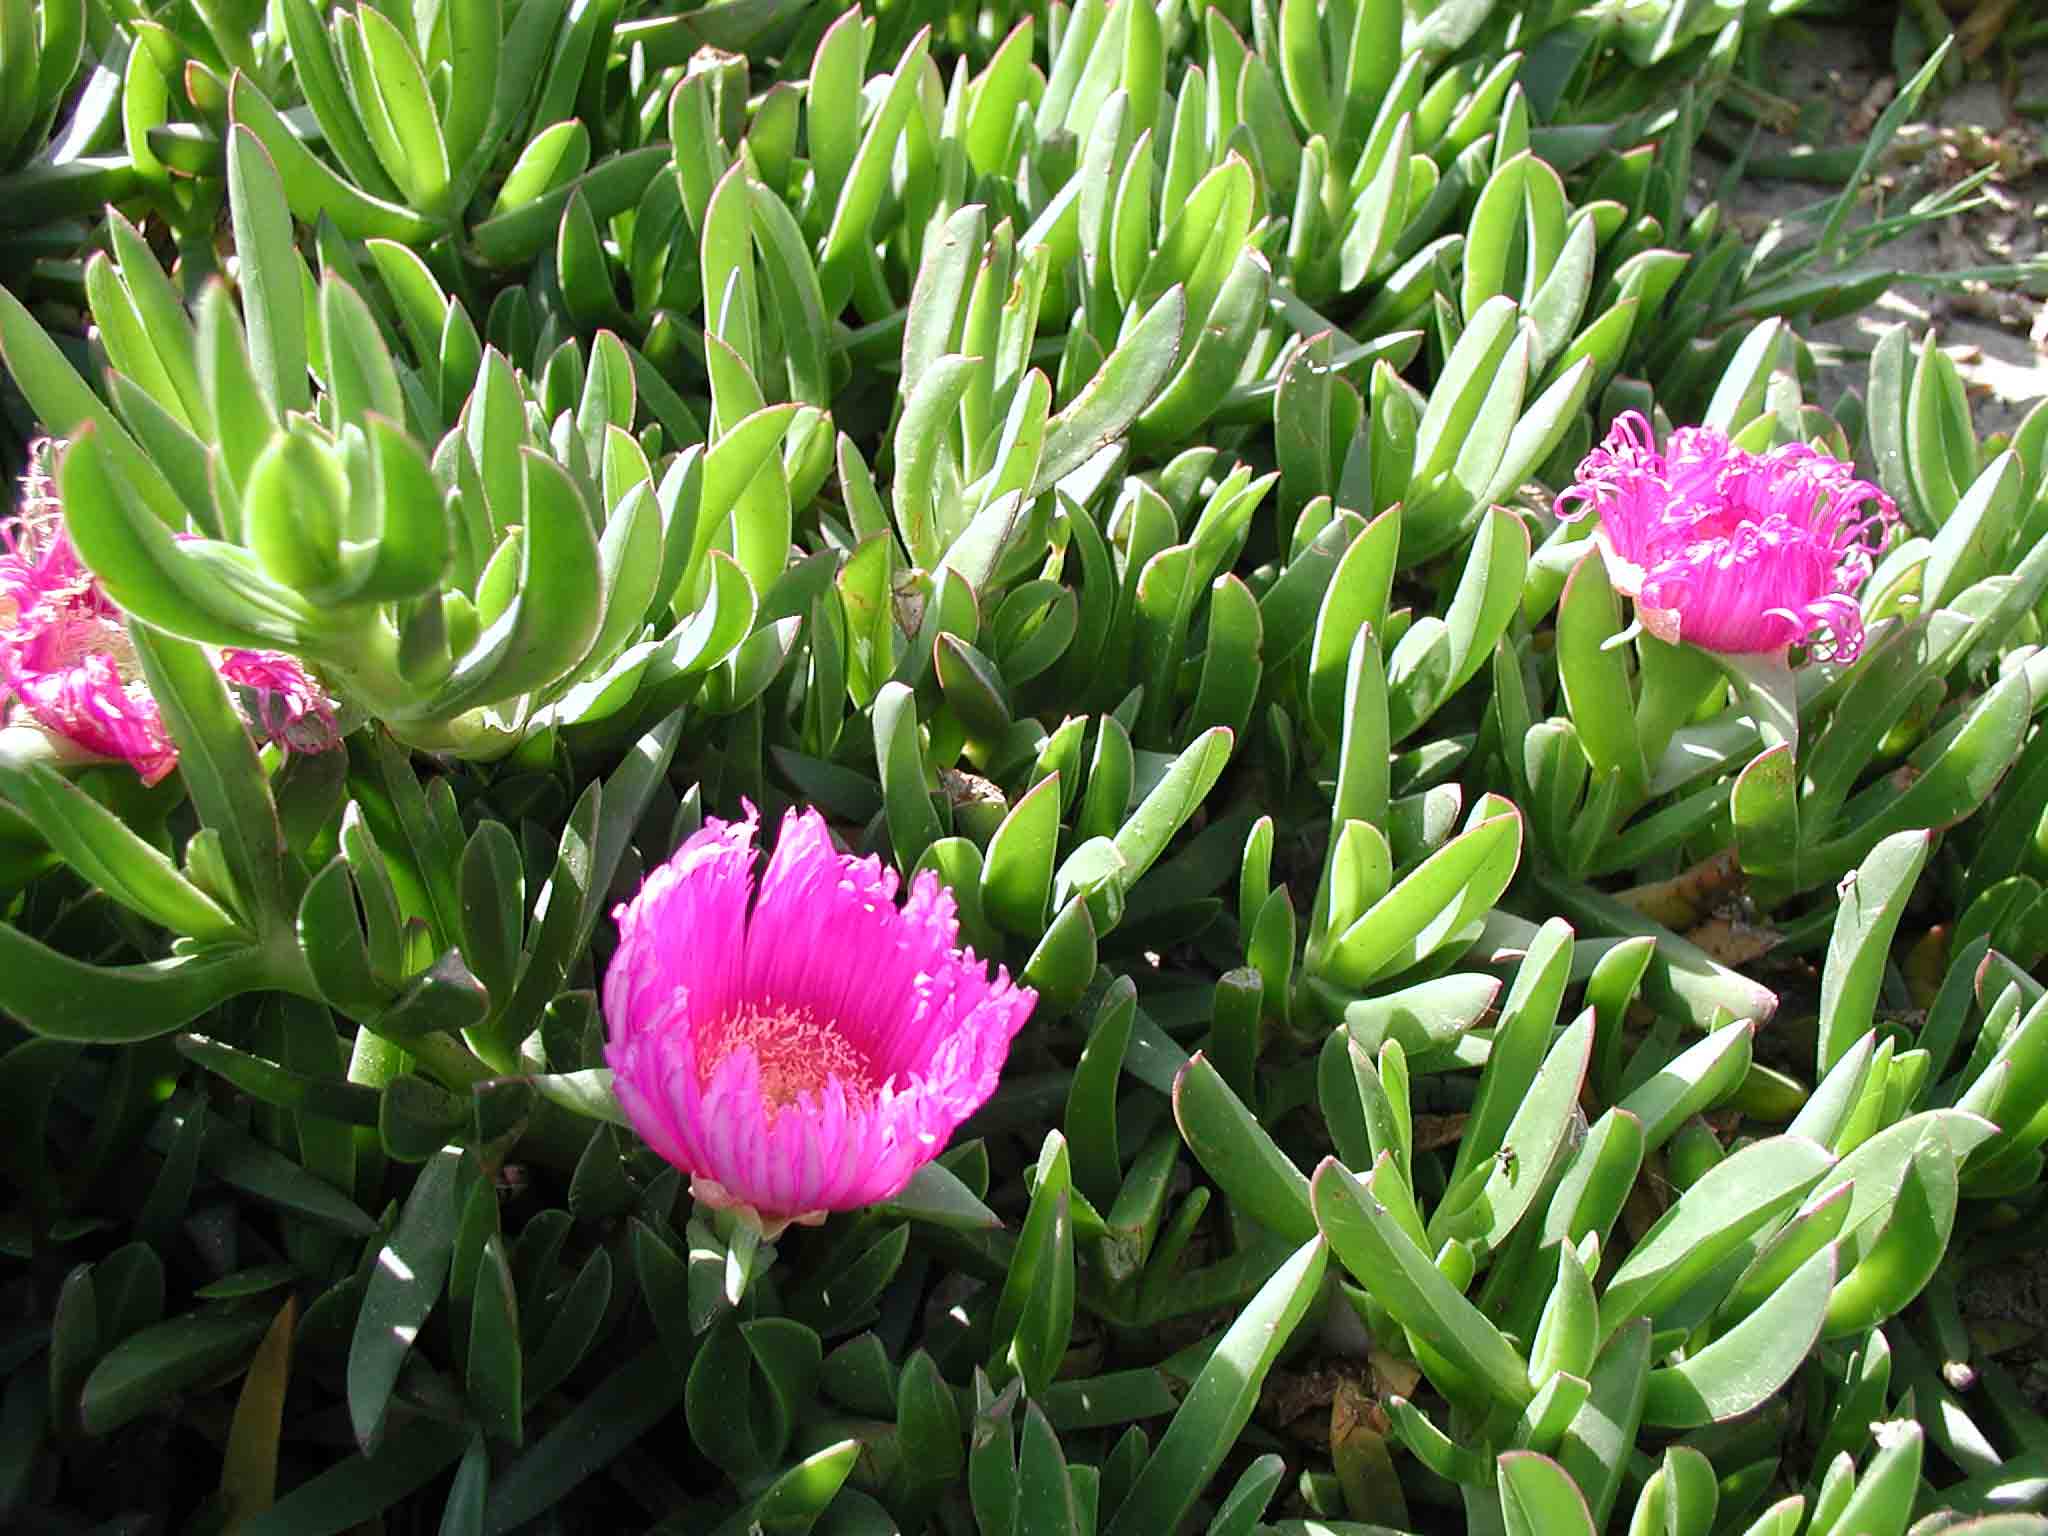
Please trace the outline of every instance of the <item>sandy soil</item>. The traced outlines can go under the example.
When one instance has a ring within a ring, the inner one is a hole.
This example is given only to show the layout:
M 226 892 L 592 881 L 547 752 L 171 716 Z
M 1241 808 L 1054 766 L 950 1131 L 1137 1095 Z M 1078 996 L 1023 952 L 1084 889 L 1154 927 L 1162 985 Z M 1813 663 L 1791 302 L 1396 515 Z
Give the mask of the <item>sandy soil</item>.
M 2048 47 L 2009 63 L 1996 50 L 1970 67 L 1958 85 L 1936 84 L 1882 158 L 1874 185 L 1864 192 L 1860 220 L 1890 215 L 1990 164 L 1996 168 L 1974 208 L 1933 228 L 1919 229 L 1873 251 L 1860 265 L 1899 269 L 1906 277 L 1875 306 L 1853 317 L 1807 329 L 1823 368 L 1823 405 L 1847 388 L 1863 389 L 1870 348 L 1881 332 L 1903 319 L 1917 335 L 1931 325 L 1967 383 L 1980 436 L 2009 431 L 2048 389 L 2048 266 L 2018 286 L 1936 284 L 1915 279 L 2042 258 L 2048 214 L 2048 139 L 2040 120 L 2018 111 L 2018 104 L 2048 99 Z M 1860 145 L 1898 87 L 1888 54 L 1890 29 L 1790 25 L 1774 41 L 1761 109 L 1768 115 L 1789 107 L 1757 141 L 1752 161 L 1766 169 L 1792 155 Z M 1729 191 L 1726 162 L 1703 152 L 1694 191 L 1702 203 L 1719 195 L 1744 232 L 1760 237 L 1774 220 L 1788 219 L 1792 241 L 1810 238 L 1795 215 L 1833 197 L 1834 185 L 1748 173 Z

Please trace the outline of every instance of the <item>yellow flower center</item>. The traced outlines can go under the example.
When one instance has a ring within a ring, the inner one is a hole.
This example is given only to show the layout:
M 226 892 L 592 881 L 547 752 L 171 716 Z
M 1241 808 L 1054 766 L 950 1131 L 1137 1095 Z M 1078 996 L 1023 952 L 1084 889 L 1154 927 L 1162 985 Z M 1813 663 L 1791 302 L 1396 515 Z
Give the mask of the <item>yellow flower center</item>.
M 806 1094 L 821 1096 L 826 1084 L 836 1079 L 842 1085 L 849 1107 L 865 1109 L 873 1102 L 878 1087 L 871 1062 L 831 1021 L 821 1022 L 804 1009 L 757 1008 L 750 1003 L 709 1030 L 699 1056 L 700 1077 L 707 1085 L 721 1064 L 739 1047 L 751 1049 L 758 1064 L 761 1096 L 770 1111 L 781 1111 Z

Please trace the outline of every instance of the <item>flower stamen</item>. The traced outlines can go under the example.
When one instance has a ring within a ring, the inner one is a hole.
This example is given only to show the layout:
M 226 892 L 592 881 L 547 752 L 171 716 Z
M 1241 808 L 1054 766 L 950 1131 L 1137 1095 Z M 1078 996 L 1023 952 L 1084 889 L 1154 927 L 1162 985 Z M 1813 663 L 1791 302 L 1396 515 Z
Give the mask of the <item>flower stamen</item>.
M 831 1023 L 818 1021 L 808 1010 L 746 1004 L 709 1030 L 699 1060 L 700 1078 L 707 1088 L 721 1064 L 737 1050 L 750 1050 L 758 1065 L 761 1099 L 771 1112 L 780 1112 L 808 1096 L 814 1103 L 821 1100 L 827 1083 L 838 1081 L 850 1108 L 867 1109 L 875 1099 L 878 1089 L 871 1061 Z

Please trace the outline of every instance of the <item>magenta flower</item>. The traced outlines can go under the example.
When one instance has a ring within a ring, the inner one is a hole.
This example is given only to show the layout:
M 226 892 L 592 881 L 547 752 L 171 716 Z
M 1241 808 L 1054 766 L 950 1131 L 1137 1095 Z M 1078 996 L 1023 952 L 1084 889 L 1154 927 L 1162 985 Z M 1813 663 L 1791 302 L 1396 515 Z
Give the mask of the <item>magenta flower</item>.
M 1777 652 L 1825 633 L 1826 653 L 1847 662 L 1861 650 L 1862 612 L 1855 594 L 1869 575 L 1897 510 L 1887 495 L 1829 454 L 1803 444 L 1783 445 L 1761 456 L 1735 447 L 1715 428 L 1680 428 L 1660 454 L 1644 416 L 1631 411 L 1617 418 L 1606 440 L 1580 463 L 1576 483 L 1557 498 L 1557 510 L 1566 521 L 1597 511 L 1596 538 L 1614 588 L 1635 600 L 1641 626 L 1661 639 L 1728 653 Z
M 614 1092 L 628 1119 L 654 1150 L 693 1177 L 692 1193 L 703 1204 L 735 1210 L 772 1239 L 784 1226 L 892 1198 L 992 1093 L 1012 1040 L 1034 1007 L 1036 996 L 958 947 L 954 897 L 928 870 L 915 877 L 907 904 L 896 905 L 897 875 L 879 862 L 838 853 L 816 810 L 790 811 L 755 895 L 757 814 L 750 804 L 744 822 L 709 820 L 615 912 L 622 937 L 603 984 Z
M 335 708 L 297 659 L 281 653 L 222 648 L 216 664 L 221 676 L 242 695 L 244 713 L 267 740 L 297 752 L 320 752 L 339 744 L 340 736 Z
M 86 756 L 130 762 L 145 784 L 156 784 L 174 769 L 178 756 L 128 638 L 122 614 L 78 556 L 65 530 L 49 467 L 56 448 L 45 440 L 34 445 L 19 512 L 0 534 L 0 715 L 9 724 L 27 724 Z M 291 750 L 318 751 L 339 743 L 334 707 L 296 659 L 274 653 L 226 650 L 216 660 L 224 678 L 241 689 L 260 731 Z
M 0 532 L 0 697 L 11 723 L 22 719 L 91 756 L 129 761 L 147 785 L 157 783 L 175 767 L 176 755 L 157 707 L 141 679 L 118 610 L 79 559 L 64 530 L 49 471 L 53 448 L 45 441 L 33 447 L 19 515 Z

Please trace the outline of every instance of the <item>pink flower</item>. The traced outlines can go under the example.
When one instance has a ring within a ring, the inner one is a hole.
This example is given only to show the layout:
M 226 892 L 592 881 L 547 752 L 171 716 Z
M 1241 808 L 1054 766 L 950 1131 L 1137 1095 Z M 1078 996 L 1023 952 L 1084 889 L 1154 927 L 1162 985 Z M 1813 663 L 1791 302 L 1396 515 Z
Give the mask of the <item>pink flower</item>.
M 129 762 L 150 786 L 162 780 L 176 766 L 177 752 L 140 670 L 120 611 L 79 558 L 65 530 L 49 469 L 56 447 L 45 440 L 33 446 L 19 513 L 0 533 L 0 713 L 11 723 L 28 723 L 87 755 Z M 274 653 L 227 650 L 217 658 L 223 676 L 249 693 L 256 722 L 266 738 L 298 751 L 320 751 L 339 742 L 332 705 L 297 660 Z
M 218 657 L 218 669 L 222 677 L 243 695 L 244 713 L 268 740 L 296 752 L 320 752 L 339 744 L 340 734 L 333 704 L 296 659 L 282 653 L 223 648 Z
M 130 761 L 146 784 L 155 784 L 175 767 L 176 755 L 157 707 L 140 676 L 118 611 L 79 559 L 64 530 L 49 471 L 53 446 L 41 441 L 33 447 L 18 517 L 0 532 L 6 553 L 0 555 L 0 703 L 12 698 L 8 715 L 25 715 L 30 723 L 92 756 Z
M 897 876 L 878 861 L 837 853 L 816 810 L 790 811 L 755 896 L 757 812 L 738 823 L 709 820 L 615 912 L 622 936 L 604 982 L 614 1094 L 635 1128 L 660 1155 L 693 1176 L 692 1192 L 704 1204 L 734 1209 L 772 1238 L 787 1225 L 892 1198 L 993 1092 L 1012 1039 L 1035 1006 L 1036 996 L 958 947 L 954 897 L 928 870 L 916 876 L 906 906 L 896 905 Z
M 1735 447 L 1715 428 L 1680 428 L 1660 454 L 1645 418 L 1627 411 L 1578 468 L 1576 483 L 1558 497 L 1557 510 L 1568 521 L 1594 511 L 1600 515 L 1595 535 L 1615 590 L 1635 599 L 1642 627 L 1663 640 L 1729 653 L 1777 652 L 1822 633 L 1833 657 L 1851 661 L 1862 647 L 1862 613 L 1854 594 L 1869 575 L 1897 510 L 1887 496 L 1833 456 L 1803 444 L 1783 445 L 1761 456 Z

